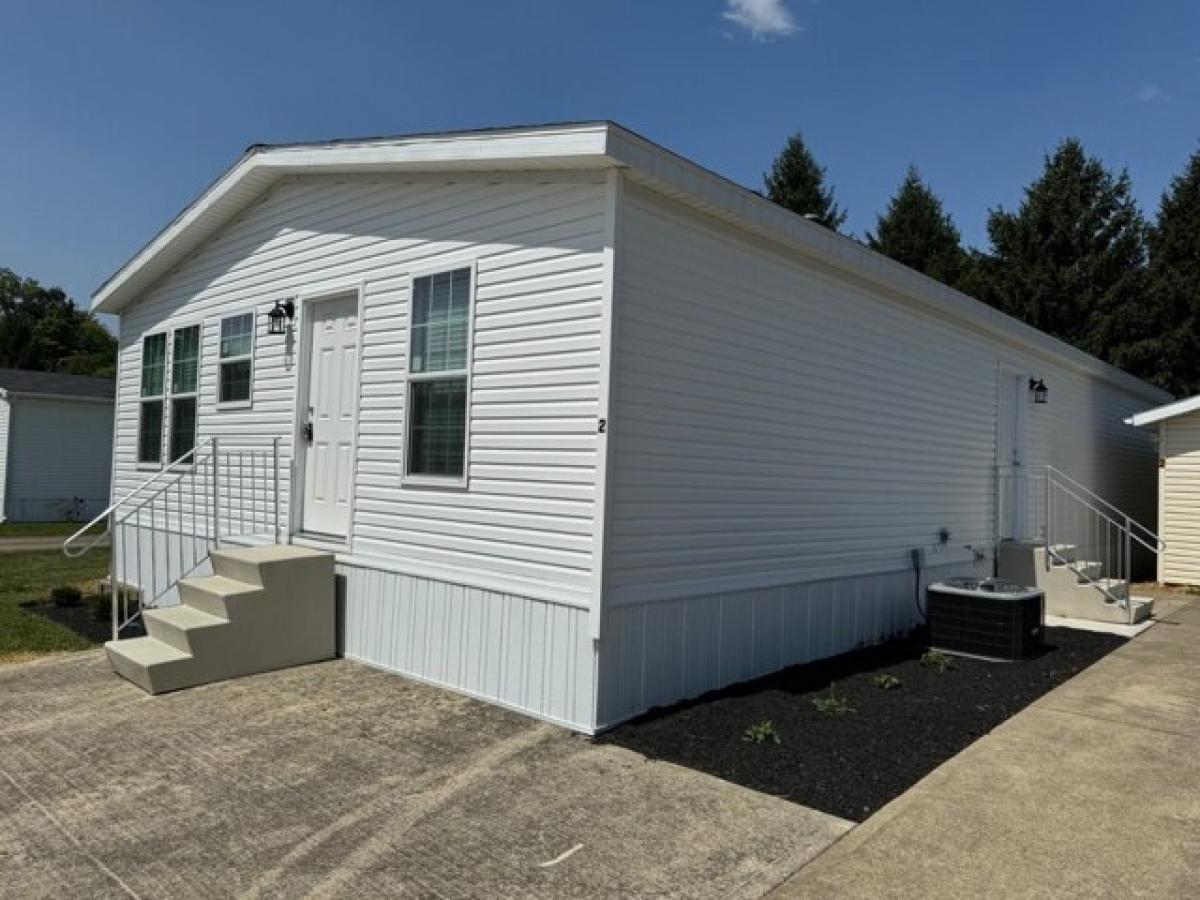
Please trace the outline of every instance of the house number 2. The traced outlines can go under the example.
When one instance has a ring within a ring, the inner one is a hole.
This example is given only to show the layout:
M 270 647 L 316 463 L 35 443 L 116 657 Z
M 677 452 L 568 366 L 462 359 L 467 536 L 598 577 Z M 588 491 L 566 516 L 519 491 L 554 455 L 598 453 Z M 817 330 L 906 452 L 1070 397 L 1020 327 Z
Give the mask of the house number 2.
M 598 421 L 598 433 L 602 434 L 606 433 L 607 425 L 607 418 L 600 418 Z

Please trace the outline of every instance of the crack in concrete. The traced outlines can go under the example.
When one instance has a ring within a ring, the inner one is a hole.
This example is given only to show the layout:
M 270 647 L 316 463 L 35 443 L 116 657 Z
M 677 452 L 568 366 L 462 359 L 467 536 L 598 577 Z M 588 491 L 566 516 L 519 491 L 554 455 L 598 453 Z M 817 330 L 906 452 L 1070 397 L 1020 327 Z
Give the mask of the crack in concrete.
M 19 783 L 5 770 L 0 767 L 0 774 L 31 804 L 86 858 L 134 900 L 141 900 L 140 895 L 135 891 L 110 868 L 101 860 L 87 849 L 61 821 L 50 810 Z

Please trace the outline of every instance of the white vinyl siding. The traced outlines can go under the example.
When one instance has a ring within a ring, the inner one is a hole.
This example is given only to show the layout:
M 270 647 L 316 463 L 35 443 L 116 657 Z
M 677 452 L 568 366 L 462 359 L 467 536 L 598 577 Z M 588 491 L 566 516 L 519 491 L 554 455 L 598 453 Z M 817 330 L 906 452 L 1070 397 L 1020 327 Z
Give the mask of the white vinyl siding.
M 936 552 L 943 558 L 970 556 L 964 545 L 985 548 L 991 536 L 999 369 L 1002 365 L 1046 380 L 1050 402 L 1027 408 L 1028 462 L 1054 464 L 1142 517 L 1153 512 L 1149 441 L 1120 420 L 1146 401 L 1051 360 L 1040 359 L 957 326 L 685 211 L 676 204 L 632 187 L 627 190 L 621 225 L 613 422 L 614 460 L 608 577 L 618 601 L 681 595 L 701 583 L 720 590 L 906 566 L 910 547 L 935 548 L 940 528 L 950 529 L 950 544 Z
M 6 521 L 11 514 L 8 510 L 5 500 L 7 485 L 9 454 L 9 429 L 11 406 L 8 400 L 0 398 L 0 521 Z
M 352 550 L 356 557 L 382 559 L 425 578 L 450 574 L 496 585 L 497 590 L 586 606 L 593 578 L 593 533 L 606 183 L 600 172 L 575 175 L 299 178 L 283 182 L 123 312 L 116 473 L 118 490 L 130 490 L 146 477 L 134 468 L 141 335 L 171 327 L 175 319 L 210 323 L 203 330 L 199 392 L 199 437 L 218 436 L 226 443 L 282 436 L 284 464 L 291 464 L 299 360 L 287 337 L 266 335 L 266 314 L 277 297 L 303 295 L 324 284 L 362 281 L 364 322 L 358 398 L 357 474 L 353 501 Z M 470 489 L 449 491 L 403 484 L 409 288 L 412 276 L 473 265 L 475 271 L 467 473 Z M 253 411 L 218 408 L 219 319 L 252 311 L 254 315 Z
M 1026 462 L 1054 464 L 1151 525 L 1154 519 L 1153 448 L 1146 436 L 1121 421 L 1155 395 L 1128 391 L 1019 344 L 1004 343 L 776 245 L 740 232 L 633 184 L 626 184 L 618 229 L 604 606 L 599 654 L 597 725 L 611 725 L 648 708 L 885 638 L 918 624 L 910 550 L 926 551 L 922 583 L 952 575 L 991 574 L 1000 372 L 1045 379 L 1050 402 L 1036 406 L 1026 394 Z
M 85 520 L 101 512 L 109 502 L 110 492 L 113 407 L 111 402 L 78 401 L 20 396 L 11 399 L 9 446 L 5 514 L 10 521 L 62 520 L 69 509 Z
M 1161 487 L 1160 535 L 1167 545 L 1161 561 L 1161 577 L 1164 582 L 1183 584 L 1200 584 L 1200 413 L 1190 413 L 1166 420 L 1160 426 L 1160 450 L 1163 466 L 1159 471 Z

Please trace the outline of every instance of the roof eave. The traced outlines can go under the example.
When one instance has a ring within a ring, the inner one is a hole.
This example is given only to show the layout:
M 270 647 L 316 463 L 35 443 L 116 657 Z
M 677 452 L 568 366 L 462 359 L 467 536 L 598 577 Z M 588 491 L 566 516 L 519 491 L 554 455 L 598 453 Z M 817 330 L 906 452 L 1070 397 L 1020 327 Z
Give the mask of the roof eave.
M 607 154 L 609 123 L 424 136 L 356 142 L 273 146 L 254 145 L 92 295 L 92 311 L 117 314 L 120 310 L 281 178 L 293 174 L 382 173 L 415 173 L 603 168 L 616 164 Z
M 1192 397 L 1183 399 L 1138 413 L 1124 420 L 1127 424 L 1137 427 L 1155 424 L 1165 420 L 1194 412 L 1200 411 L 1200 394 Z

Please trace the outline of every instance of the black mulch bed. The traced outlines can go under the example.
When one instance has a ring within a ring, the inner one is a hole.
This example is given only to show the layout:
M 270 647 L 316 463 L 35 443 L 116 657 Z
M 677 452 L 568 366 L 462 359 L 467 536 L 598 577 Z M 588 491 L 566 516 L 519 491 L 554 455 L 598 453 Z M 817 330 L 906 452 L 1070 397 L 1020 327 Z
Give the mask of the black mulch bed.
M 85 601 L 75 606 L 60 606 L 45 600 L 26 601 L 21 604 L 22 608 L 31 613 L 53 621 L 95 643 L 102 643 L 111 639 L 111 618 L 107 610 L 107 597 L 104 617 L 98 619 L 89 602 Z M 136 637 L 144 634 L 139 619 L 126 626 L 122 633 L 122 637 Z
M 860 822 L 938 766 L 1044 694 L 1126 642 L 1117 636 L 1058 628 L 1046 630 L 1046 648 L 1039 656 L 1013 664 L 954 657 L 952 669 L 942 672 L 920 663 L 926 646 L 922 633 L 813 664 L 798 666 L 664 709 L 654 710 L 597 738 L 657 759 L 669 761 L 853 821 Z M 819 712 L 812 701 L 830 696 L 830 685 L 835 696 L 844 696 L 854 711 L 838 715 Z M 780 741 L 746 741 L 745 729 L 764 721 L 771 721 Z M 876 676 L 886 673 L 899 678 L 902 686 L 887 691 L 876 685 Z

